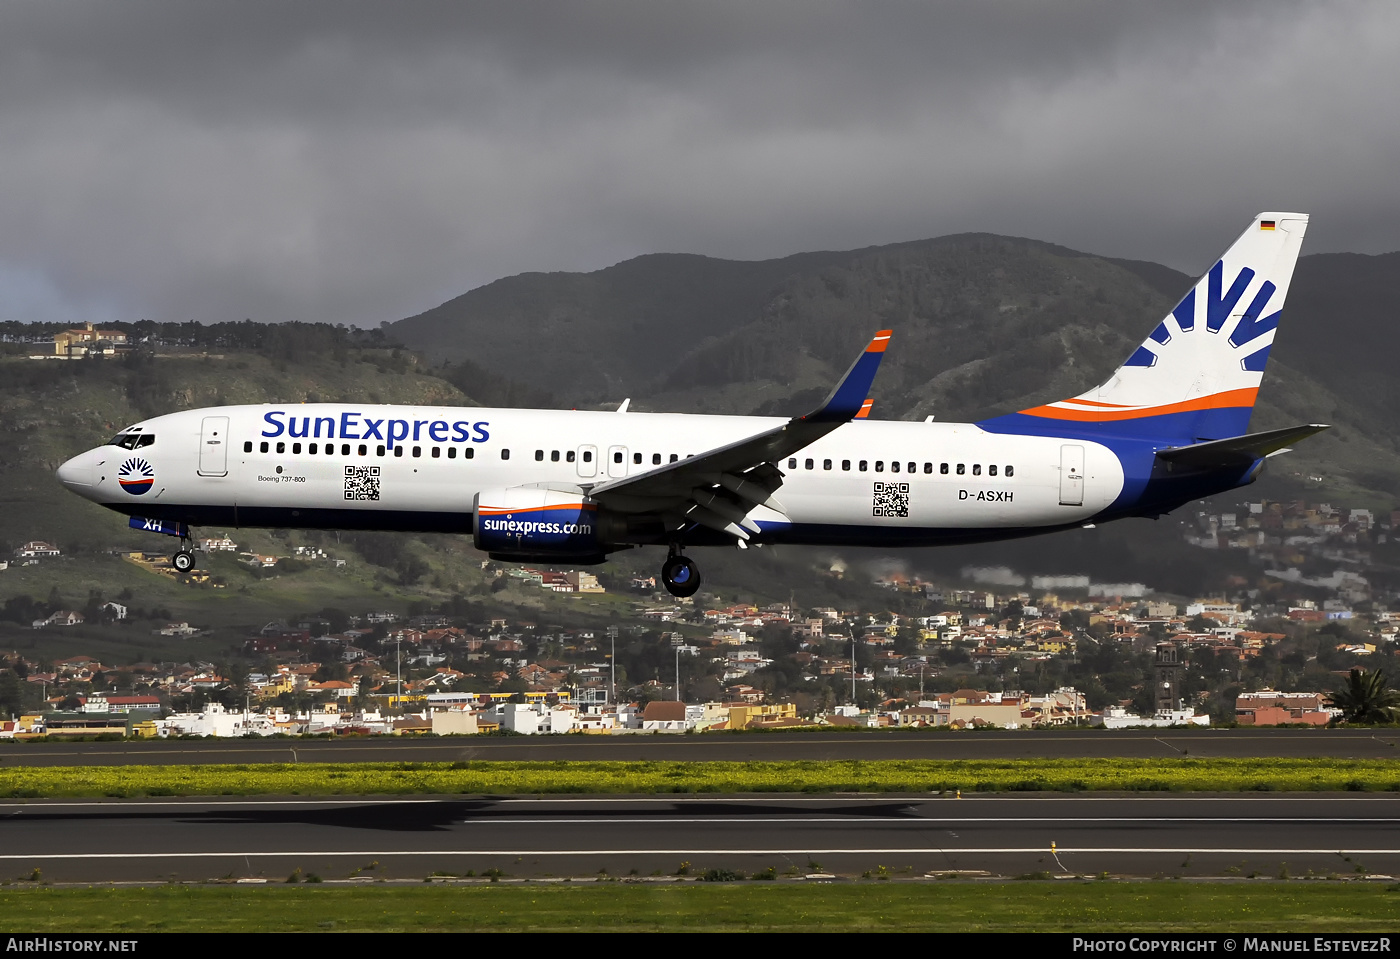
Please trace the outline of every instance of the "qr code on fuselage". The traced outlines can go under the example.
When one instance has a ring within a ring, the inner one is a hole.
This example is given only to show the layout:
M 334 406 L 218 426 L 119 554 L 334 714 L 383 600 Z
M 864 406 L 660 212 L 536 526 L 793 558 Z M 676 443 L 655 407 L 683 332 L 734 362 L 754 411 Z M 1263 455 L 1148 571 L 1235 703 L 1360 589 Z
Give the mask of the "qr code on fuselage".
M 377 466 L 360 466 L 346 465 L 344 469 L 344 499 L 349 500 L 367 500 L 378 501 L 380 497 L 380 476 L 381 468 Z
M 890 483 L 874 482 L 873 487 L 873 516 L 908 518 L 909 513 L 909 483 Z

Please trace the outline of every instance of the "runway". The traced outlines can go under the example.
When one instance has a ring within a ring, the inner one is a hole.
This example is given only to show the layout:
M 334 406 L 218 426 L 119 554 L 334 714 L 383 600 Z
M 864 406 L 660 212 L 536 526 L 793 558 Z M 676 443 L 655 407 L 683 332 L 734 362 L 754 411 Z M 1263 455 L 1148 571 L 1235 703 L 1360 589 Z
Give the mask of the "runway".
M 721 868 L 749 875 L 772 868 L 778 876 L 1016 876 L 1029 874 L 1218 877 L 1333 875 L 1400 875 L 1400 797 L 1343 794 L 1326 796 L 965 797 L 625 797 L 405 799 L 400 800 L 273 798 L 248 800 L 28 801 L 0 803 L 0 879 L 22 879 L 34 875 L 57 882 L 106 881 L 284 880 L 295 871 L 327 880 L 485 876 L 501 879 L 629 877 L 649 881 Z
M 881 730 L 689 735 L 404 737 L 157 740 L 106 742 L 9 742 L 0 747 L 0 766 L 209 764 L 214 763 L 517 760 L 801 760 L 882 759 L 1151 758 L 1166 757 L 1400 759 L 1400 735 L 1394 730 L 1334 729 L 1239 729 L 945 731 L 941 730 Z

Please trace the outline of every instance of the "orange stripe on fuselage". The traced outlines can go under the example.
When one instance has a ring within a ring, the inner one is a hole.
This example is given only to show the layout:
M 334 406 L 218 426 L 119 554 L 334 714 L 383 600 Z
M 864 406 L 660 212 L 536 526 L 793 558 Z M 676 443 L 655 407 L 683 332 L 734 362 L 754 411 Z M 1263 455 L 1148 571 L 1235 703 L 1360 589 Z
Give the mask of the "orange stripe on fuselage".
M 882 330 L 877 332 L 865 352 L 884 352 L 892 335 L 892 330 Z
M 1046 405 L 1021 411 L 1024 415 L 1072 421 L 1108 421 L 1134 419 L 1184 412 L 1239 407 L 1253 407 L 1257 397 L 1257 387 L 1223 392 L 1178 403 L 1132 410 L 1083 410 L 1065 409 Z
M 568 503 L 533 507 L 515 508 L 481 507 L 478 511 L 484 515 L 496 515 L 572 509 L 596 510 L 598 505 L 587 503 Z

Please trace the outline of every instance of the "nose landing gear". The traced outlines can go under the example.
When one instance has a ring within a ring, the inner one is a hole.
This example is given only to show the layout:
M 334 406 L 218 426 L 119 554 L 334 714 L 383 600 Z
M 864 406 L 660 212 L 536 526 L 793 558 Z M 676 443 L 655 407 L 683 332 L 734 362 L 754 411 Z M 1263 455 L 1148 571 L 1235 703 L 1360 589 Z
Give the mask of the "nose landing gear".
M 179 537 L 179 550 L 171 557 L 171 566 L 181 574 L 189 572 L 195 566 L 195 557 L 191 547 L 192 537 L 189 525 L 183 522 L 132 516 L 129 520 L 129 528 Z
M 681 598 L 693 596 L 700 587 L 701 579 L 698 567 L 689 559 L 673 549 L 662 568 L 661 575 L 664 587 L 671 595 Z

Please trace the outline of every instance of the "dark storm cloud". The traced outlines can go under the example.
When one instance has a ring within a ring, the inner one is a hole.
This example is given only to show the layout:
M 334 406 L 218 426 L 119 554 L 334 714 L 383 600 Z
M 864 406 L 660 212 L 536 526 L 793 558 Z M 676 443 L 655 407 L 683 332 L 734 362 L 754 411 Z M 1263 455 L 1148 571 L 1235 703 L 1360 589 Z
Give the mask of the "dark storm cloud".
M 0 15 L 0 318 L 314 319 L 369 324 L 413 313 L 485 281 L 524 270 L 593 269 L 639 253 L 666 250 L 744 258 L 873 244 L 974 229 L 1017 234 L 1199 270 L 1259 209 L 1297 208 L 1316 215 L 1308 250 L 1398 247 L 1392 181 L 1400 151 L 1389 95 L 1397 86 L 1400 13 L 1392 5 L 1275 3 L 628 3 L 171 3 L 9 3 Z

